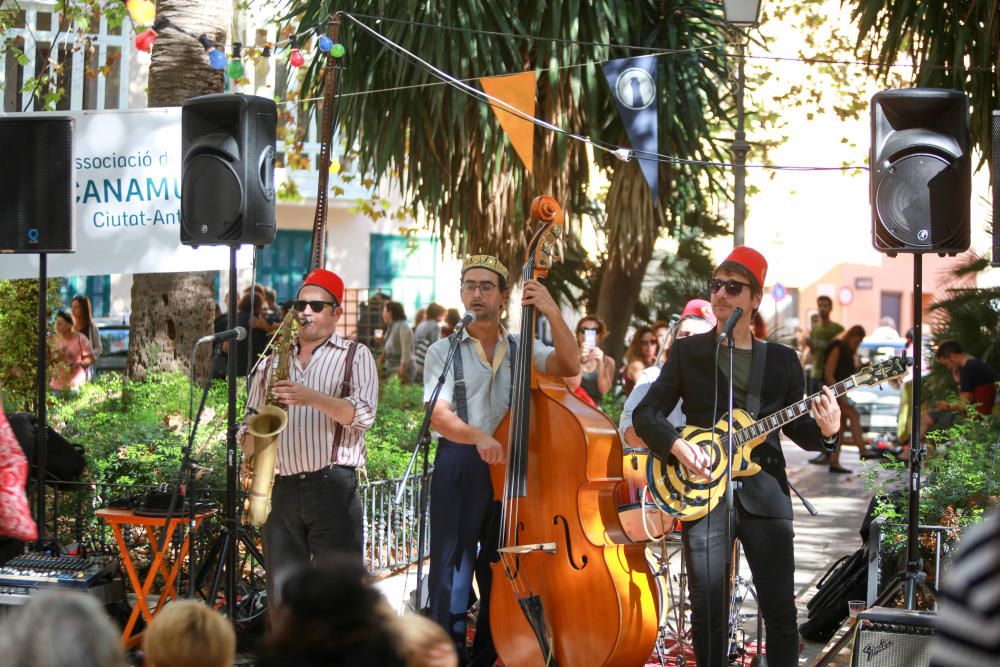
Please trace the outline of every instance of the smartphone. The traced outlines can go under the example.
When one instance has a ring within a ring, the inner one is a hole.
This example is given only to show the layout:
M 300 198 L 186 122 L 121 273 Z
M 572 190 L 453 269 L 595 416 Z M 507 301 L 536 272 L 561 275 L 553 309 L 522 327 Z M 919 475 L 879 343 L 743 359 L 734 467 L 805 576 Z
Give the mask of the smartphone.
M 584 341 L 587 348 L 593 350 L 597 345 L 597 331 L 591 330 L 584 330 Z

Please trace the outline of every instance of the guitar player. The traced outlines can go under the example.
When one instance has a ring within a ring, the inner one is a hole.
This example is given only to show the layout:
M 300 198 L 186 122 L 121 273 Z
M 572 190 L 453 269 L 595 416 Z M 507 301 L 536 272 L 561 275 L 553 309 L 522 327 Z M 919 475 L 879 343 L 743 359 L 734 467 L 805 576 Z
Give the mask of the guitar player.
M 670 462 L 677 461 L 697 477 L 710 477 L 712 465 L 707 452 L 683 439 L 666 417 L 681 398 L 687 424 L 709 428 L 725 415 L 728 407 L 729 342 L 721 346 L 716 367 L 716 343 L 737 307 L 743 310 L 732 329 L 734 344 L 734 407 L 745 409 L 759 404 L 758 419 L 803 399 L 804 385 L 800 364 L 794 350 L 783 345 L 754 340 L 750 326 L 761 300 L 768 262 L 758 251 L 740 245 L 718 266 L 709 282 L 712 309 L 718 322 L 715 330 L 676 341 L 662 372 L 633 414 L 634 428 L 654 454 Z M 794 573 L 792 507 L 777 430 L 753 450 L 751 458 L 763 468 L 758 474 L 740 479 L 734 494 L 735 537 L 739 539 L 751 569 L 766 630 L 766 650 L 769 667 L 791 667 L 798 664 L 799 643 L 794 595 Z M 728 609 L 726 559 L 726 505 L 724 501 L 700 519 L 684 522 L 682 534 L 689 581 L 695 654 L 699 667 L 727 666 L 727 627 Z M 841 414 L 833 393 L 825 386 L 812 405 L 812 413 L 787 424 L 781 431 L 801 448 L 812 451 L 832 451 L 837 445 Z

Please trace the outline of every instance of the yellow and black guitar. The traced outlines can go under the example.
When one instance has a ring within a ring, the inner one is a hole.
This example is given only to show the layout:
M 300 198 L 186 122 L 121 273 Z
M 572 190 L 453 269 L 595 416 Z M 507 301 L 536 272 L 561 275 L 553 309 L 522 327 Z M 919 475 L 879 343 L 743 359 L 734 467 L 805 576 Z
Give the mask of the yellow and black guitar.
M 678 462 L 670 464 L 654 456 L 649 457 L 646 468 L 647 480 L 655 503 L 660 510 L 681 521 L 688 521 L 700 518 L 710 512 L 725 495 L 728 442 L 728 416 L 724 416 L 717 422 L 715 430 L 689 426 L 682 429 L 681 438 L 708 451 L 712 463 L 710 479 L 696 477 Z M 762 469 L 750 459 L 752 451 L 765 440 L 767 434 L 808 413 L 812 402 L 820 394 L 815 394 L 756 421 L 743 409 L 734 410 L 733 478 L 752 476 Z M 894 357 L 877 365 L 866 367 L 850 377 L 829 388 L 838 397 L 859 386 L 872 386 L 905 374 L 907 361 L 900 357 Z

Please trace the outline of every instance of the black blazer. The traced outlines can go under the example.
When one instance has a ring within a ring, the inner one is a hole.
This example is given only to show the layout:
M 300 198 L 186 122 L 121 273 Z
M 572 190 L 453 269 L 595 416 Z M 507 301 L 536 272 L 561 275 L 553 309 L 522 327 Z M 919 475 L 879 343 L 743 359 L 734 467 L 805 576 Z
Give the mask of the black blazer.
M 720 369 L 715 366 L 715 347 L 716 335 L 713 331 L 676 340 L 671 350 L 668 359 L 659 376 L 633 414 L 633 425 L 636 432 L 658 457 L 670 459 L 670 447 L 680 435 L 679 430 L 666 419 L 679 399 L 683 399 L 683 410 L 688 425 L 710 428 L 719 419 L 713 418 L 713 366 L 717 377 L 719 418 L 726 413 L 728 402 L 728 382 Z M 776 431 L 767 435 L 767 441 L 756 447 L 751 458 L 762 467 L 762 471 L 753 476 L 740 478 L 736 495 L 747 512 L 760 516 L 791 519 L 792 511 L 783 456 Z M 784 345 L 767 343 L 759 419 L 802 399 L 804 391 L 802 368 L 794 351 Z M 810 415 L 805 415 L 780 429 L 804 450 L 826 451 L 833 447 L 825 445 L 818 425 Z

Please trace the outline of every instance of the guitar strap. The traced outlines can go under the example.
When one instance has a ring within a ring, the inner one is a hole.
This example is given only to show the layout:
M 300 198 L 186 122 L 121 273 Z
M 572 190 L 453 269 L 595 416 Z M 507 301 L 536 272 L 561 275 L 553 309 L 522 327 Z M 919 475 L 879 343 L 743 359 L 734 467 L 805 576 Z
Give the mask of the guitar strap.
M 766 357 L 767 342 L 754 338 L 753 341 L 750 377 L 746 401 L 746 409 L 755 420 L 757 419 L 761 405 L 761 395 Z

